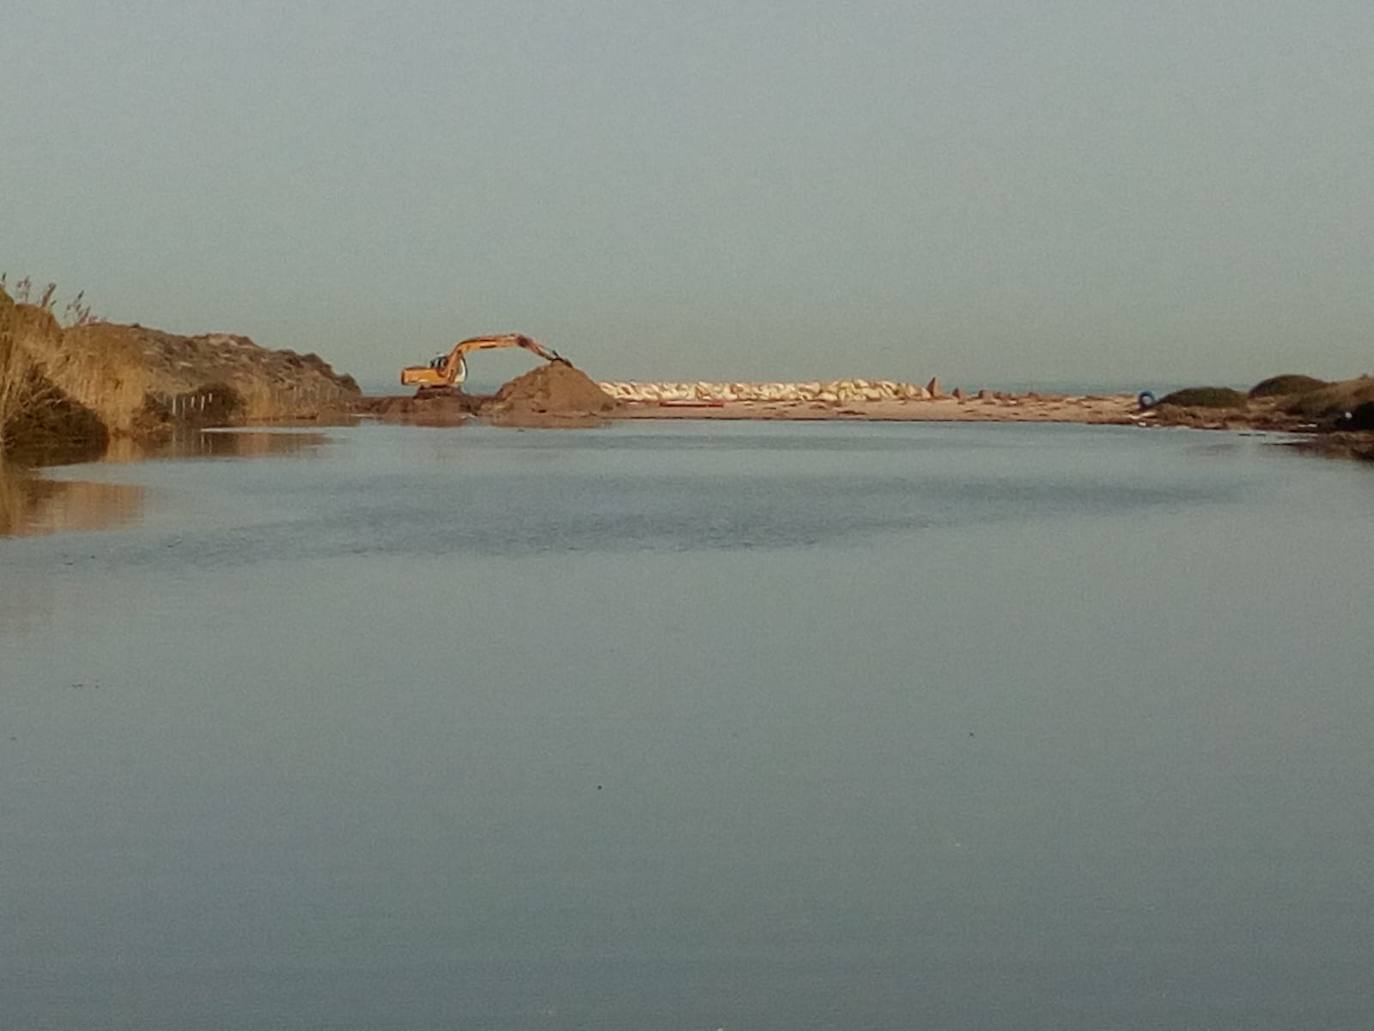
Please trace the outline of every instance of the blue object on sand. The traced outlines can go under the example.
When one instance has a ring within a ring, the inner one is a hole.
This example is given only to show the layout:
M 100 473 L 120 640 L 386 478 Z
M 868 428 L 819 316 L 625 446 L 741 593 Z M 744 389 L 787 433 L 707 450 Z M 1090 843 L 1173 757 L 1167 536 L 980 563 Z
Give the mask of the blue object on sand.
M 1137 397 L 1138 404 L 1141 410 L 1150 410 L 1156 403 L 1156 399 L 1154 394 L 1148 390 L 1144 390 L 1139 393 Z

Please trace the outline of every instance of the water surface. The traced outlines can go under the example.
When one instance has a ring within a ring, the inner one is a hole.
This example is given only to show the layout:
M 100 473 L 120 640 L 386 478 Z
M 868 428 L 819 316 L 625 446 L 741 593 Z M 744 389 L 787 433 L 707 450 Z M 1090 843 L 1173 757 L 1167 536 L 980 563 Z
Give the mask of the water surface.
M 58 480 L 137 491 L 138 507 L 117 527 L 0 540 L 0 1022 L 12 1027 L 222 1028 L 1265 1028 L 1370 1026 L 1374 889 L 1374 652 L 1361 591 L 1370 580 L 1373 479 L 1362 467 L 1304 459 L 1249 437 L 1056 426 L 634 424 L 587 432 L 356 426 L 240 461 L 214 451 L 177 460 L 61 469 Z

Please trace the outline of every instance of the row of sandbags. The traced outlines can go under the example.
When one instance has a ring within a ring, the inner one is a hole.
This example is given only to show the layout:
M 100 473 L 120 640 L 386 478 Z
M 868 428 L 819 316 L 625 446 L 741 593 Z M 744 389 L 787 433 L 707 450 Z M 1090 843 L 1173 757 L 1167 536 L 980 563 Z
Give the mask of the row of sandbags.
M 789 383 L 740 383 L 706 382 L 684 383 L 616 381 L 599 383 L 602 390 L 621 401 L 636 402 L 719 402 L 742 401 L 787 402 L 834 402 L 919 400 L 942 396 L 937 379 L 924 387 L 914 384 L 882 380 L 847 379 L 838 381 Z

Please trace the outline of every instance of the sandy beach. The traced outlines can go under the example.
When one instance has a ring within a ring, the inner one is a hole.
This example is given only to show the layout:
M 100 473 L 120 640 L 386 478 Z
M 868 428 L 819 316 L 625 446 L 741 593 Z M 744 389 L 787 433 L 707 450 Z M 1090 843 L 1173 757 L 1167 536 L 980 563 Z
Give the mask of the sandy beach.
M 1132 424 L 1139 413 L 1135 398 L 1128 396 L 1090 397 L 1003 396 L 996 398 L 956 399 L 952 397 L 906 400 L 858 401 L 844 403 L 739 401 L 702 404 L 627 402 L 611 417 L 619 419 L 761 420 L 798 421 L 918 421 L 971 422 L 1051 422 L 1097 424 Z
M 474 417 L 501 423 L 563 425 L 588 418 L 598 420 L 677 420 L 957 422 L 1051 422 L 1092 424 L 1132 424 L 1141 416 L 1137 399 L 1130 395 L 1065 395 L 1019 394 L 988 390 L 943 392 L 933 379 L 928 387 L 892 382 L 844 381 L 837 384 L 761 383 L 757 384 L 596 382 L 566 363 L 555 363 L 527 372 L 490 397 L 455 393 L 426 397 L 398 396 L 360 399 L 359 409 L 383 419 L 435 425 L 455 425 Z
M 1298 399 L 1288 394 L 1246 396 L 1233 391 L 1235 402 L 1223 406 L 1179 403 L 1168 398 L 1146 409 L 1135 395 L 1014 393 L 990 390 L 943 392 L 935 379 L 929 385 L 857 380 L 834 383 L 686 383 L 596 382 L 566 363 L 557 363 L 527 372 L 491 396 L 465 395 L 458 391 L 446 396 L 361 398 L 356 411 L 385 420 L 437 426 L 459 425 L 474 418 L 501 426 L 564 427 L 603 425 L 613 421 L 952 422 L 1043 423 L 1164 427 L 1299 434 L 1310 450 L 1348 457 L 1369 457 L 1369 433 L 1339 433 L 1339 413 L 1358 409 L 1374 388 L 1368 378 L 1325 384 Z M 1188 391 L 1175 396 L 1187 401 Z

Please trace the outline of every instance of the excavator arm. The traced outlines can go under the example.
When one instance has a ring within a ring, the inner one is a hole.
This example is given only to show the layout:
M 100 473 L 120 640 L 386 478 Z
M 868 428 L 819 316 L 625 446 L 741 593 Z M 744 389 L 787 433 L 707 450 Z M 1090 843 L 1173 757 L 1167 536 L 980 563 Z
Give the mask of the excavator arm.
M 403 385 L 415 385 L 422 389 L 460 386 L 466 379 L 466 355 L 474 351 L 516 347 L 526 349 L 549 362 L 561 360 L 559 354 L 530 337 L 521 334 L 511 333 L 470 338 L 460 341 L 447 354 L 436 357 L 429 365 L 407 367 L 402 370 L 401 381 Z

